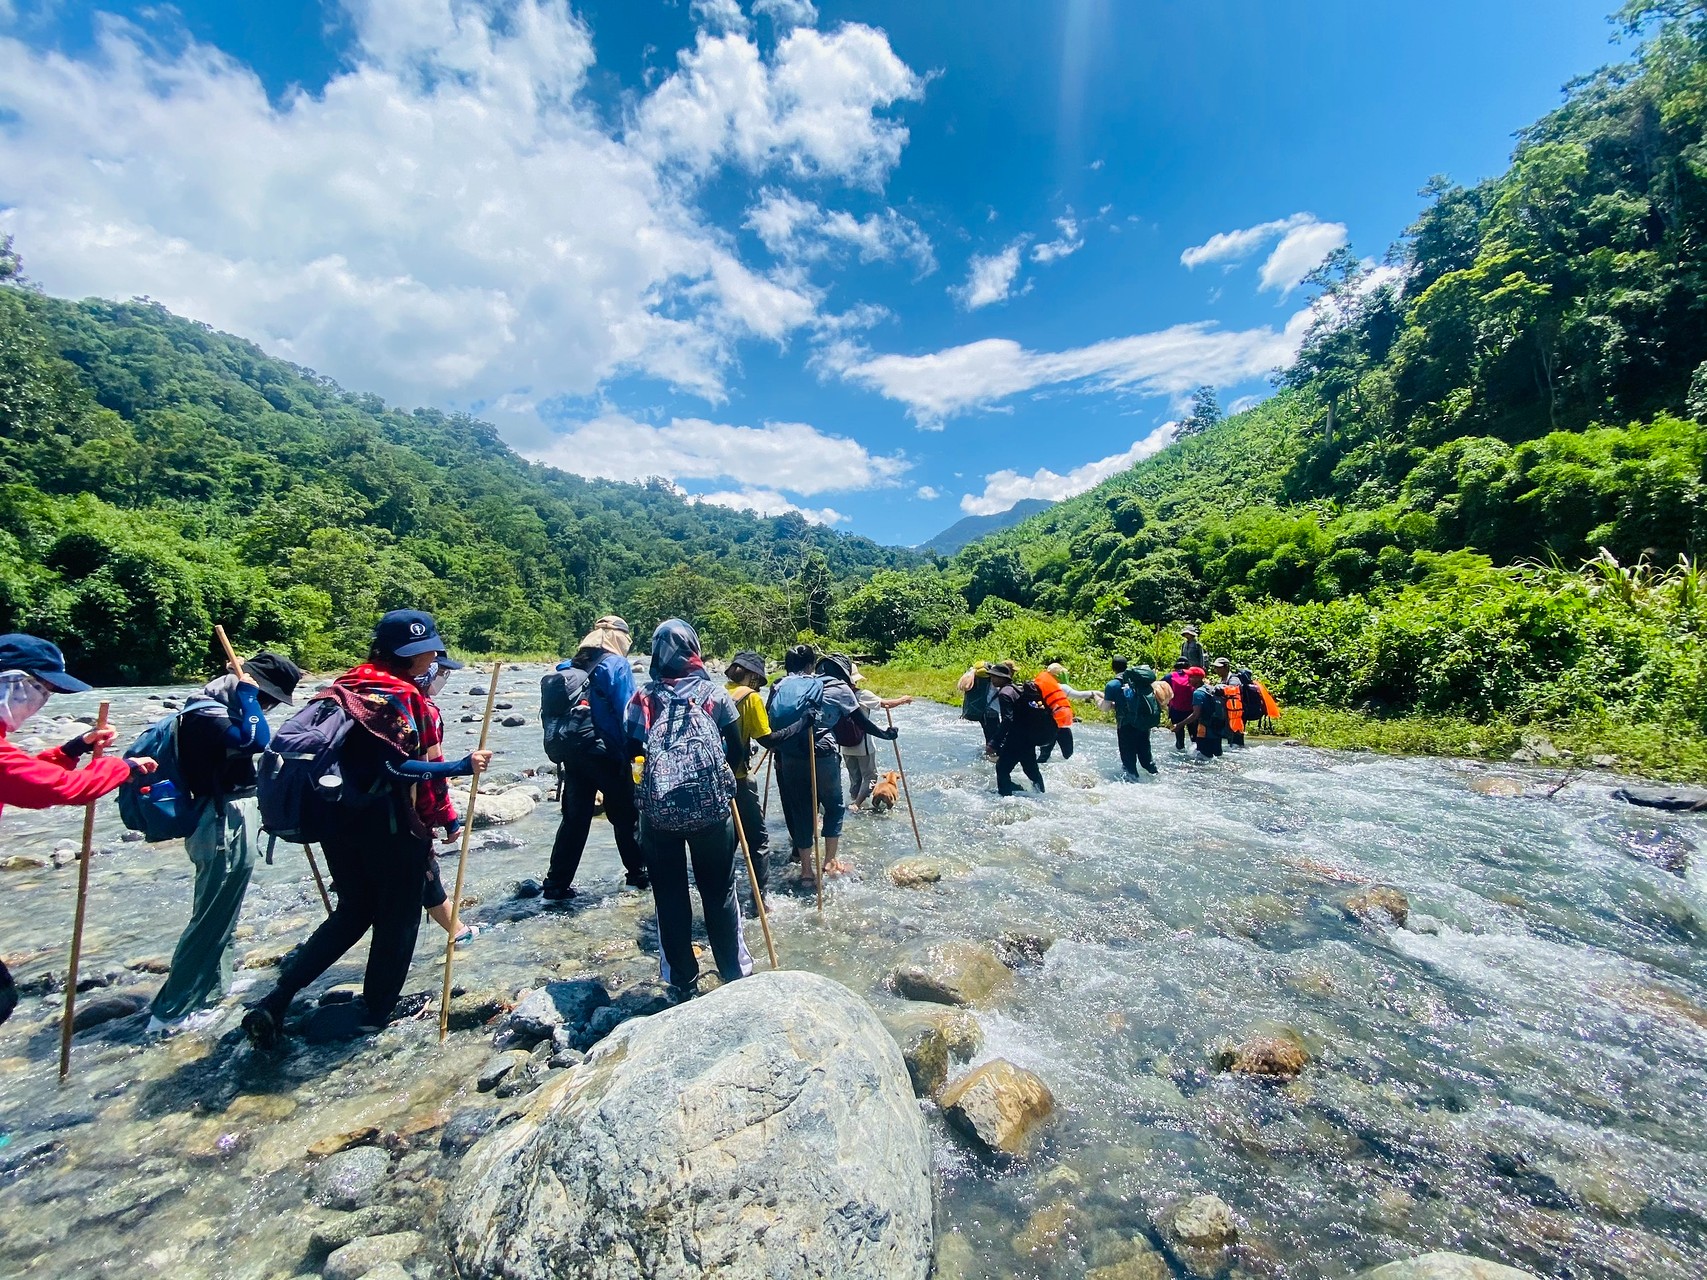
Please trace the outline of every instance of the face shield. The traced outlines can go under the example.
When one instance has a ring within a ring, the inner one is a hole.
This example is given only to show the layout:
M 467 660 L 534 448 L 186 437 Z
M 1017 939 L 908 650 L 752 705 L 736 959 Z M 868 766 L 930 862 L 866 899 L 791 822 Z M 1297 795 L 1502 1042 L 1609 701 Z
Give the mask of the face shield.
M 33 715 L 43 707 L 52 691 L 28 672 L 12 670 L 0 673 L 0 723 L 7 733 L 15 732 Z

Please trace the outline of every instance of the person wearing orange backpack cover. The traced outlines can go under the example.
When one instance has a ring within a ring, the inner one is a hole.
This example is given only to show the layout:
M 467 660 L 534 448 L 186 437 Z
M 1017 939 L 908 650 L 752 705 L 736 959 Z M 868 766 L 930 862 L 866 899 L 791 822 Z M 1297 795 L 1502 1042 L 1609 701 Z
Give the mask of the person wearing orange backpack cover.
M 0 636 L 0 814 L 8 804 L 27 809 L 90 804 L 134 777 L 153 773 L 157 764 L 151 758 L 93 758 L 79 768 L 79 759 L 94 749 L 110 747 L 117 735 L 113 728 L 91 729 L 61 745 L 33 755 L 10 742 L 8 737 L 44 706 L 52 693 L 87 693 L 92 687 L 68 674 L 60 648 L 45 640 L 18 632 Z M 18 1002 L 14 982 L 4 963 L 0 961 L 0 1024 L 8 1018 Z
M 1074 716 L 1071 703 L 1074 697 L 1089 698 L 1095 694 L 1069 689 L 1061 682 L 1067 671 L 1060 663 L 1053 663 L 1032 680 L 1055 721 L 1056 728 L 1054 740 L 1041 744 L 1038 756 L 1039 762 L 1046 762 L 1059 744 L 1063 760 L 1072 758 L 1074 750 L 1073 732 Z
M 1242 682 L 1232 678 L 1231 661 L 1225 657 L 1217 657 L 1212 664 L 1214 679 L 1221 688 L 1227 723 L 1224 735 L 1225 741 L 1239 747 L 1245 746 L 1245 719 Z

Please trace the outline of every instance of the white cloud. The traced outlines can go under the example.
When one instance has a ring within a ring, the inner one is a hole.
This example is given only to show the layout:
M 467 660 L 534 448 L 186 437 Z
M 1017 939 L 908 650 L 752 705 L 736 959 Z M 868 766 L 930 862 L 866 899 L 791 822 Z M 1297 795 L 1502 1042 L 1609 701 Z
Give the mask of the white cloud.
M 1235 263 L 1243 261 L 1271 242 L 1278 241 L 1260 269 L 1261 288 L 1289 292 L 1330 253 L 1348 242 L 1345 224 L 1324 222 L 1311 213 L 1299 212 L 1282 219 L 1273 220 L 1248 228 L 1216 234 L 1203 244 L 1187 248 L 1180 256 L 1181 263 L 1189 268 L 1213 262 Z
M 785 190 L 767 189 L 747 214 L 744 225 L 753 230 L 772 253 L 785 259 L 810 261 L 828 256 L 836 246 L 854 249 L 861 263 L 910 258 L 925 275 L 936 268 L 930 239 L 918 225 L 889 207 L 862 219 L 844 210 L 828 211 Z
M 876 113 L 922 94 L 924 82 L 895 55 L 883 32 L 852 22 L 826 34 L 804 26 L 782 37 L 769 61 L 745 35 L 699 32 L 695 47 L 679 54 L 679 68 L 641 102 L 628 141 L 639 153 L 658 163 L 672 163 L 701 175 L 727 160 L 755 173 L 781 164 L 799 175 L 843 178 L 877 188 L 897 162 L 909 135 L 904 124 Z
M 876 31 L 853 24 L 826 36 L 804 28 L 783 39 L 770 57 L 740 35 L 701 36 L 678 70 L 638 103 L 626 132 L 613 132 L 588 87 L 592 36 L 563 0 L 344 0 L 353 42 L 345 65 L 318 91 L 293 90 L 275 102 L 249 67 L 189 38 L 161 40 L 118 18 L 101 17 L 93 50 L 77 57 L 0 38 L 0 230 L 15 234 L 31 275 L 56 294 L 154 297 L 177 311 L 254 338 L 271 351 L 401 402 L 467 406 L 591 394 L 612 377 L 640 373 L 716 400 L 741 341 L 779 341 L 818 321 L 822 292 L 791 266 L 762 271 L 744 263 L 680 177 L 720 158 L 866 183 L 895 163 L 907 131 L 875 113 L 921 85 Z M 696 85 L 719 84 L 711 63 L 736 69 L 742 94 L 719 98 L 706 144 L 685 123 Z
M 844 521 L 849 517 L 833 508 L 809 508 L 800 506 L 776 491 L 757 488 L 689 496 L 689 501 L 716 505 L 753 512 L 762 516 L 771 517 L 793 512 L 799 514 L 812 524 L 833 525 Z
M 754 0 L 752 8 L 756 15 L 768 16 L 781 28 L 815 25 L 819 15 L 811 0 Z
M 1308 308 L 1295 313 L 1280 331 L 1270 327 L 1228 331 L 1201 321 L 1057 352 L 1034 352 L 1009 339 L 988 339 L 920 356 L 872 355 L 847 342 L 820 362 L 823 369 L 906 405 L 921 428 L 939 429 L 946 418 L 968 410 L 995 407 L 1002 399 L 1043 387 L 1071 384 L 1090 391 L 1132 390 L 1147 395 L 1182 396 L 1201 384 L 1224 386 L 1263 375 L 1293 360 L 1313 314 Z
M 746 488 L 761 487 L 801 494 L 869 489 L 892 483 L 911 466 L 901 455 L 873 455 L 853 439 L 827 434 L 803 423 L 770 423 L 757 427 L 722 424 L 701 419 L 676 419 L 666 426 L 654 426 L 615 412 L 569 426 L 544 446 L 528 451 L 534 459 L 580 475 L 626 480 L 660 476 L 675 480 L 731 481 Z
M 1058 501 L 1085 491 L 1160 451 L 1173 439 L 1176 424 L 1169 422 L 1122 452 L 1084 464 L 1062 475 L 1044 467 L 1028 476 L 1012 470 L 1003 470 L 985 476 L 985 491 L 978 495 L 966 494 L 960 501 L 960 508 L 970 515 L 990 515 L 1005 511 L 1021 500 L 1031 498 Z
M 949 292 L 968 311 L 1005 300 L 1010 296 L 1020 264 L 1023 239 L 992 255 L 975 255 L 971 261 L 968 278 L 963 285 L 950 288 Z
M 749 23 L 737 0 L 692 0 L 690 10 L 695 20 L 705 27 L 714 30 L 744 33 L 749 29 Z
M 1077 222 L 1070 214 L 1054 220 L 1059 233 L 1058 239 L 1037 244 L 1031 251 L 1032 261 L 1047 264 L 1070 255 L 1083 247 L 1084 242 Z
M 921 500 L 928 501 L 934 501 L 938 499 L 942 496 L 940 491 L 933 486 L 927 485 L 919 487 L 916 491 L 916 497 Z

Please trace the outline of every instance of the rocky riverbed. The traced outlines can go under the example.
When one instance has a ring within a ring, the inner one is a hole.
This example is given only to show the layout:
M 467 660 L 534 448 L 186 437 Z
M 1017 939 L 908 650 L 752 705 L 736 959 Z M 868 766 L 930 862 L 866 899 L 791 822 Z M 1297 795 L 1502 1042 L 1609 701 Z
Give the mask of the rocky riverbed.
M 1338 1277 L 1448 1249 L 1557 1277 L 1697 1277 L 1707 1272 L 1707 965 L 1699 816 L 1639 810 L 1610 798 L 1615 779 L 1531 771 L 1262 747 L 1205 768 L 1163 749 L 1159 782 L 1119 783 L 1109 734 L 1087 727 L 1075 759 L 1047 766 L 1048 796 L 997 800 L 971 728 L 935 706 L 900 713 L 925 852 L 901 813 L 852 816 L 823 918 L 779 867 L 772 917 L 785 970 L 834 978 L 859 999 L 771 982 L 741 984 L 673 1009 L 658 984 L 649 898 L 624 890 L 607 829 L 597 823 L 577 901 L 550 909 L 535 896 L 556 818 L 538 745 L 536 668 L 503 673 L 496 763 L 468 870 L 466 914 L 483 932 L 458 953 L 452 1036 L 440 1047 L 433 1010 L 372 1037 L 252 1054 L 236 1030 L 241 990 L 215 1025 L 156 1044 L 143 1040 L 141 1003 L 157 985 L 188 907 L 190 869 L 180 847 L 125 841 L 110 803 L 99 812 L 73 1079 L 56 1086 L 57 1019 L 75 887 L 75 815 L 7 813 L 0 833 L 0 942 L 26 993 L 0 1044 L 0 1275 L 298 1277 L 608 1274 L 807 1274 L 805 1258 L 837 1260 L 827 1274 L 914 1275 L 931 1251 L 943 1277 Z M 240 935 L 240 982 L 261 982 L 322 911 L 301 850 L 283 847 L 257 872 Z M 360 978 L 361 948 L 302 1001 L 295 1018 L 311 1031 Z M 444 699 L 453 747 L 476 734 L 483 675 L 467 672 Z M 126 689 L 110 696 L 127 737 L 183 691 Z M 409 990 L 437 999 L 444 936 L 425 920 Z M 1381 1279 L 1474 1274 L 1447 1260 Z M 54 699 L 51 714 L 91 715 L 94 699 Z

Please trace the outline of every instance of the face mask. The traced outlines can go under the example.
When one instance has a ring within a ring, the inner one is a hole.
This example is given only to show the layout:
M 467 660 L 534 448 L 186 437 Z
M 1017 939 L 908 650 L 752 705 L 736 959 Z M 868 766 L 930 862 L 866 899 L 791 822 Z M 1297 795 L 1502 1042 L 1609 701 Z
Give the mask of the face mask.
M 0 723 L 7 733 L 15 732 L 34 714 L 42 708 L 50 695 L 50 691 L 26 672 L 9 671 L 0 674 Z

